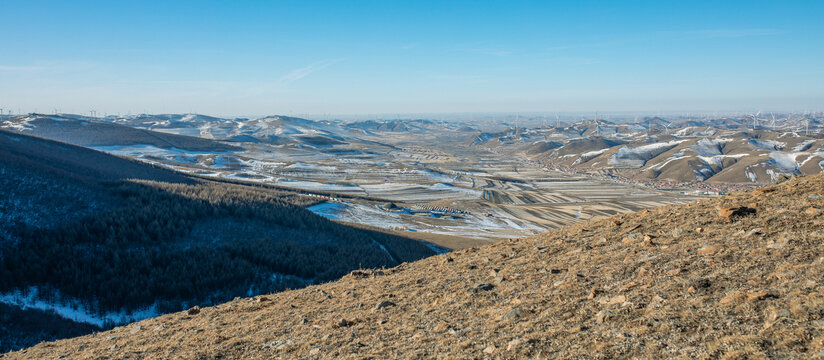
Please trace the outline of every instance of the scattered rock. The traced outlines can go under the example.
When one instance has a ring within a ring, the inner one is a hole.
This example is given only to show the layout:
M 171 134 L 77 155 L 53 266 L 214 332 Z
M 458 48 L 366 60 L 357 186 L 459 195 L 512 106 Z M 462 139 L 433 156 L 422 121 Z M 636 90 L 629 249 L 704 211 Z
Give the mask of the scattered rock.
M 731 221 L 737 218 L 756 214 L 756 209 L 750 207 L 742 206 L 736 207 L 726 207 L 719 209 L 718 215 L 728 221 Z
M 142 330 L 142 326 L 138 325 L 134 326 L 130 329 L 130 334 L 136 334 Z
M 201 311 L 199 307 L 200 306 L 195 306 L 191 308 L 187 311 L 188 316 L 189 315 L 196 315 L 200 313 Z
M 698 289 L 705 289 L 710 287 L 712 283 L 709 279 L 705 278 L 701 278 L 696 280 L 690 285 Z
M 603 323 L 612 317 L 613 313 L 607 310 L 600 310 L 595 316 L 597 322 L 599 323 Z
M 697 233 L 701 233 L 705 230 L 701 227 L 699 227 L 695 229 L 695 232 Z
M 270 301 L 270 299 L 264 296 L 263 296 L 256 298 L 256 302 L 260 303 Z
M 816 217 L 822 214 L 822 210 L 814 207 L 810 207 L 804 211 L 804 213 L 810 216 Z
M 498 349 L 493 345 L 491 345 L 487 347 L 482 351 L 487 354 L 492 354 Z
M 341 318 L 333 324 L 333 328 L 349 327 L 355 324 L 355 322 L 342 318 Z
M 762 300 L 770 296 L 769 292 L 763 291 L 756 291 L 758 292 L 753 292 L 747 293 L 747 300 L 751 301 L 755 301 Z
M 154 331 L 158 331 L 162 330 L 166 328 L 165 324 L 159 324 L 161 325 L 157 325 L 154 329 Z
M 779 241 L 770 240 L 770 241 L 767 246 L 767 248 L 772 249 L 780 249 L 786 246 L 790 241 L 791 240 L 787 237 L 782 235 Z
M 626 297 L 627 296 L 621 295 L 613 297 L 609 300 L 608 305 L 623 304 L 625 301 L 626 303 Z
M 589 299 L 593 299 L 597 296 L 599 292 L 597 288 L 593 288 L 590 292 L 588 296 L 586 297 Z
M 319 354 L 320 353 L 320 349 L 318 348 L 314 348 L 309 351 L 309 355 L 314 356 Z
M 519 308 L 514 308 L 506 313 L 503 317 L 509 320 L 515 321 L 519 319 L 525 314 L 524 311 Z
M 510 341 L 509 341 L 507 345 L 507 351 L 511 351 L 517 348 L 523 341 L 520 339 L 514 339 Z
M 479 293 L 484 291 L 488 291 L 492 290 L 495 286 L 491 284 L 487 283 L 483 283 L 467 290 L 467 292 L 472 293 Z
M 713 247 L 709 246 L 703 246 L 697 250 L 697 253 L 700 255 L 707 255 L 711 254 L 715 251 Z
M 733 292 L 721 299 L 719 303 L 723 305 L 725 304 L 736 303 L 740 302 L 747 298 L 747 296 L 746 295 L 739 292 Z
M 396 306 L 396 304 L 390 301 L 382 301 L 376 305 L 374 309 L 376 310 L 388 307 L 395 306 Z

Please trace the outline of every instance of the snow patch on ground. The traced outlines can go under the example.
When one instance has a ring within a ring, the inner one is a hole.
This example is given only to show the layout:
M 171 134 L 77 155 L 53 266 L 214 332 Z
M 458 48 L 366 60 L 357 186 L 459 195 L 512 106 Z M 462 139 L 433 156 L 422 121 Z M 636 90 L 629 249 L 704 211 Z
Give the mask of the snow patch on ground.
M 38 298 L 38 289 L 35 287 L 30 287 L 24 291 L 18 290 L 5 293 L 0 293 L 0 302 L 8 305 L 20 307 L 22 309 L 35 309 L 45 311 L 51 311 L 61 317 L 77 322 L 91 324 L 102 328 L 108 324 L 124 324 L 149 318 L 159 316 L 156 304 L 144 309 L 135 311 L 106 312 L 101 314 L 93 311 L 86 306 L 81 301 L 73 299 L 68 300 L 56 295 L 56 301 L 47 301 Z
M 806 140 L 793 147 L 792 151 L 794 152 L 798 152 L 803 151 L 808 149 L 810 145 L 811 145 L 816 141 L 814 140 Z
M 283 178 L 277 178 L 274 182 L 278 185 L 294 188 L 309 190 L 336 191 L 364 191 L 359 185 L 346 184 L 341 184 L 323 183 L 311 181 L 295 180 Z
M 602 154 L 608 150 L 608 148 L 604 149 L 586 152 L 580 155 L 578 159 L 572 164 L 576 165 L 587 162 L 596 157 Z
M 694 144 L 690 147 L 694 150 L 701 156 L 705 156 L 722 155 L 722 145 L 728 142 L 732 141 L 732 139 L 724 138 L 710 139 L 704 138 L 699 140 Z
M 733 158 L 737 159 L 743 157 L 748 156 L 748 154 L 737 154 L 733 155 L 724 155 L 702 156 L 697 156 L 698 159 L 711 166 L 722 167 L 723 159 L 728 158 Z
M 773 140 L 757 139 L 751 139 L 748 143 L 757 149 L 766 150 L 782 150 L 786 145 L 786 143 Z
M 619 148 L 618 152 L 610 158 L 609 163 L 614 165 L 636 167 L 641 167 L 649 160 L 673 148 L 686 140 L 672 140 L 674 141 L 656 143 L 640 146 L 633 148 L 626 146 Z

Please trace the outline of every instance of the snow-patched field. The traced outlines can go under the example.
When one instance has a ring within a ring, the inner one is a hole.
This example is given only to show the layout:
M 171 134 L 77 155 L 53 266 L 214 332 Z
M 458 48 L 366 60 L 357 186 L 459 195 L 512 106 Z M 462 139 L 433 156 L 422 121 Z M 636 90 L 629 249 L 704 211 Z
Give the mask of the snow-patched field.
M 152 305 L 140 310 L 132 311 L 108 312 L 97 312 L 90 309 L 80 301 L 72 299 L 67 299 L 59 296 L 55 296 L 53 301 L 42 300 L 39 296 L 39 290 L 35 287 L 31 287 L 24 290 L 20 290 L 4 293 L 0 293 L 0 302 L 18 307 L 22 309 L 33 309 L 53 312 L 63 318 L 77 322 L 91 324 L 102 328 L 106 325 L 113 325 L 124 324 L 149 318 L 161 315 L 156 305 Z

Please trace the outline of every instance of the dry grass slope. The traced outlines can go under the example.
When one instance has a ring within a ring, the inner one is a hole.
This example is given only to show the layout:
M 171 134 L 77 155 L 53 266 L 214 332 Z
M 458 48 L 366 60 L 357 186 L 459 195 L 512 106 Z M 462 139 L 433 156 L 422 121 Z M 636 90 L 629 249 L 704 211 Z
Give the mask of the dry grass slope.
M 689 359 L 742 358 L 821 358 L 824 351 L 824 175 L 800 177 L 778 185 L 719 198 L 590 221 L 529 238 L 508 241 L 437 256 L 385 270 L 356 271 L 336 282 L 262 297 L 238 300 L 215 307 L 168 315 L 93 335 L 49 343 L 6 355 L 5 359 L 38 358 L 130 359 L 159 358 L 221 359 L 324 358 L 677 358 Z

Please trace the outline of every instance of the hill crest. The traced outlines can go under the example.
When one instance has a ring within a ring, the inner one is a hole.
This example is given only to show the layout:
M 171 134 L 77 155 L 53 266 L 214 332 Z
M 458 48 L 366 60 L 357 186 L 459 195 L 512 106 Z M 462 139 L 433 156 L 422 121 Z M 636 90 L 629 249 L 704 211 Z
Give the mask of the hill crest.
M 11 358 L 234 358 L 696 358 L 813 357 L 824 349 L 824 282 L 824 231 L 824 175 L 800 176 L 782 184 L 683 205 L 674 205 L 577 224 L 536 236 L 436 256 L 384 270 L 356 271 L 331 283 L 167 315 L 88 336 L 39 345 L 5 356 Z

